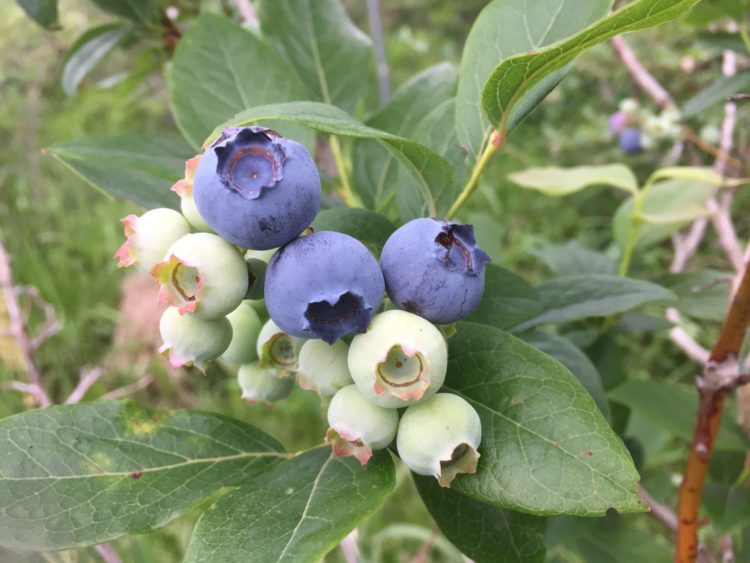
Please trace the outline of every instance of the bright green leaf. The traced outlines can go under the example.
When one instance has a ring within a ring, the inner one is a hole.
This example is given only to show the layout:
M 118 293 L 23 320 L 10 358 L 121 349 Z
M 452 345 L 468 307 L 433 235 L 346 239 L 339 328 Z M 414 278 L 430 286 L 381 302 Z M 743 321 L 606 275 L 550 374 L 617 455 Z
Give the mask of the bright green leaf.
M 651 282 L 603 274 L 580 274 L 554 278 L 540 283 L 537 287 L 544 312 L 540 315 L 523 324 L 519 330 L 545 323 L 563 323 L 593 317 L 606 317 L 632 310 L 649 303 L 668 301 L 676 298 L 672 292 Z
M 359 139 L 373 139 L 389 150 L 409 171 L 415 180 L 414 185 L 415 192 L 405 190 L 399 191 L 399 198 L 403 197 L 405 204 L 415 216 L 436 216 L 436 195 L 451 189 L 453 183 L 450 165 L 441 157 L 426 147 L 416 142 L 362 124 L 345 112 L 334 106 L 313 102 L 298 102 L 263 106 L 244 111 L 228 122 L 216 128 L 209 139 L 216 138 L 224 127 L 235 125 L 246 125 L 260 121 L 275 120 L 284 121 L 305 126 L 324 133 L 353 137 Z
M 583 10 L 580 0 L 493 0 L 482 11 L 472 26 L 465 44 L 461 64 L 456 105 L 456 126 L 459 143 L 464 146 L 473 160 L 479 152 L 483 142 L 487 140 L 490 124 L 482 112 L 480 103 L 482 88 L 498 63 L 515 55 L 539 49 L 573 35 L 604 16 L 611 7 L 611 0 L 599 0 L 587 1 Z M 558 83 L 564 72 L 553 78 L 535 98 L 543 97 Z
M 450 489 L 440 487 L 434 478 L 413 475 L 421 497 L 441 531 L 466 555 L 478 563 L 532 563 L 544 561 L 545 550 L 544 539 L 545 519 L 500 508 L 479 502 Z
M 459 475 L 452 485 L 455 490 L 482 502 L 535 514 L 603 515 L 610 507 L 622 512 L 644 510 L 635 488 L 638 475 L 627 452 L 602 415 L 591 397 L 572 374 L 557 361 L 528 344 L 495 328 L 471 323 L 459 323 L 457 334 L 449 340 L 449 365 L 444 391 L 456 393 L 470 402 L 481 418 L 483 431 L 477 474 Z
M 637 181 L 632 171 L 626 166 L 619 164 L 597 166 L 582 166 L 567 168 L 554 167 L 532 168 L 510 174 L 508 178 L 513 182 L 523 187 L 540 191 L 546 195 L 554 197 L 560 197 L 575 193 L 587 187 L 599 185 L 607 185 L 624 190 L 632 194 L 638 191 Z
M 184 560 L 189 563 L 256 561 L 318 561 L 365 518 L 374 512 L 384 501 L 395 485 L 394 466 L 388 452 L 379 452 L 363 468 L 355 458 L 334 458 L 329 448 L 318 448 L 302 454 L 244 483 L 218 500 L 198 521 Z
M 502 330 L 512 329 L 522 323 L 539 315 L 543 310 L 536 289 L 521 276 L 501 266 L 489 263 L 485 268 L 485 289 L 480 306 L 466 319 L 469 321 L 493 326 Z
M 687 204 L 686 206 L 676 209 L 660 213 L 640 213 L 639 216 L 645 223 L 655 225 L 663 225 L 682 224 L 693 221 L 696 219 L 710 216 L 713 213 L 703 206 L 695 204 Z
M 702 167 L 678 166 L 676 167 L 667 167 L 656 170 L 649 179 L 649 182 L 655 182 L 659 180 L 667 179 L 684 180 L 709 184 L 713 186 L 736 187 L 748 182 L 747 179 L 726 178 L 709 168 Z
M 48 147 L 45 151 L 90 185 L 104 193 L 120 198 L 130 200 L 148 209 L 158 207 L 179 208 L 179 198 L 169 189 L 176 181 L 184 176 L 185 161 L 195 154 L 179 136 L 146 137 L 131 135 L 65 142 Z
M 314 100 L 338 106 L 352 114 L 373 78 L 373 53 L 371 40 L 353 24 L 338 0 L 263 0 L 260 5 L 260 22 L 264 34 L 293 67 L 310 92 L 314 92 Z
M 750 70 L 744 70 L 732 76 L 719 78 L 718 80 L 692 97 L 682 106 L 681 113 L 684 118 L 690 118 L 699 115 L 716 104 L 725 103 L 729 96 L 750 89 Z M 738 47 L 741 43 L 737 34 Z M 744 46 L 740 51 L 744 51 Z
M 101 543 L 128 533 L 142 532 L 165 525 L 176 516 L 222 487 L 235 484 L 255 475 L 287 457 L 277 442 L 265 434 L 241 422 L 219 415 L 194 411 L 152 411 L 128 402 L 102 402 L 37 409 L 0 420 L 0 510 L 0 545 L 15 549 L 54 550 Z
M 317 231 L 323 230 L 340 232 L 354 237 L 372 248 L 378 257 L 386 241 L 395 229 L 394 225 L 385 217 L 373 211 L 356 208 L 341 207 L 320 211 L 311 226 Z
M 130 24 L 124 23 L 117 23 L 103 25 L 90 29 L 79 38 L 69 51 L 62 75 L 62 87 L 66 94 L 71 95 L 75 94 L 80 83 L 93 68 L 103 60 L 106 56 L 131 30 Z
M 17 0 L 18 3 L 28 16 L 38 23 L 42 27 L 52 30 L 59 28 L 58 15 L 58 4 L 57 0 Z
M 520 111 L 527 112 L 529 108 L 525 107 L 524 96 L 533 91 L 534 87 L 573 61 L 576 57 L 587 49 L 620 34 L 655 26 L 674 19 L 687 11 L 700 0 L 637 0 L 618 10 L 609 16 L 591 25 L 568 39 L 553 46 L 504 60 L 493 70 L 482 91 L 482 106 L 493 126 L 502 132 L 507 133 L 514 120 L 513 114 Z M 528 8 L 524 7 L 524 16 L 528 16 Z
M 197 18 L 180 40 L 172 61 L 168 77 L 172 108 L 178 127 L 193 146 L 199 148 L 212 129 L 241 111 L 272 102 L 284 102 L 304 99 L 306 89 L 291 66 L 272 49 L 247 30 L 218 15 L 207 13 Z M 309 146 L 312 138 L 304 129 L 283 124 L 265 123 L 263 124 Z

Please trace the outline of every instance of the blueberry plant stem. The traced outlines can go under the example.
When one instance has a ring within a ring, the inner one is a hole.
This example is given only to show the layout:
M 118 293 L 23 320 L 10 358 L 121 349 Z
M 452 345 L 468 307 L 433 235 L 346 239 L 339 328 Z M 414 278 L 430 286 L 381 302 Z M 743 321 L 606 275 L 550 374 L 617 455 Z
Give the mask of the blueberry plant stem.
M 329 139 L 330 150 L 334 160 L 341 184 L 341 195 L 347 205 L 351 207 L 362 207 L 361 202 L 353 190 L 349 177 L 348 169 L 341 145 L 338 139 L 335 135 L 331 135 Z
M 742 382 L 738 360 L 738 356 L 750 322 L 750 262 L 747 262 L 737 292 L 732 300 L 720 333 L 701 376 L 696 379 L 699 396 L 699 407 L 692 441 L 679 495 L 677 542 L 675 557 L 677 563 L 695 562 L 698 554 L 698 534 L 700 502 L 710 459 L 718 430 L 726 394 Z
M 475 190 L 477 187 L 482 173 L 494 154 L 502 147 L 505 137 L 500 131 L 493 130 L 483 151 L 473 168 L 470 176 L 465 185 L 448 211 L 445 215 L 446 220 L 452 220 L 458 211 Z

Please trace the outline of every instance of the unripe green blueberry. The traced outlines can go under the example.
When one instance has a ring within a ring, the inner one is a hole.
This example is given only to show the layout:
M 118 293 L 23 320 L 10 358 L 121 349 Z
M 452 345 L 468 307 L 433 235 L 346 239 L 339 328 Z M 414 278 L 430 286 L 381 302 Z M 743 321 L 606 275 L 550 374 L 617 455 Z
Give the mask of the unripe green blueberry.
M 326 434 L 325 441 L 331 443 L 334 455 L 339 457 L 354 456 L 364 466 L 371 457 L 373 450 L 384 449 L 394 440 L 398 425 L 398 415 L 396 410 L 379 407 L 366 399 L 359 391 L 356 385 L 349 385 L 339 390 L 333 397 L 329 406 L 327 417 L 330 426 Z
M 227 317 L 232 327 L 232 339 L 230 345 L 222 355 L 222 359 L 232 364 L 247 364 L 257 359 L 256 343 L 262 327 L 262 323 L 256 311 L 249 302 L 244 301 L 233 311 Z
M 272 403 L 286 398 L 292 391 L 294 384 L 293 378 L 281 378 L 276 376 L 272 371 L 262 368 L 256 362 L 240 366 L 238 373 L 238 382 L 242 390 L 242 398 L 249 404 L 253 404 L 257 402 L 263 402 Z
M 181 197 L 181 212 L 193 228 L 198 231 L 214 233 L 213 231 L 200 214 L 195 203 L 193 196 L 193 181 L 196 169 L 201 157 L 200 154 L 186 161 L 185 170 L 185 177 L 175 183 L 171 189 Z
M 638 101 L 632 98 L 625 98 L 620 101 L 619 106 L 619 110 L 625 113 L 630 114 L 635 114 L 640 110 L 640 105 Z
M 176 368 L 187 365 L 194 365 L 204 372 L 207 362 L 220 356 L 228 347 L 232 338 L 232 327 L 229 321 L 224 317 L 213 320 L 205 320 L 192 315 L 181 315 L 175 307 L 168 307 L 163 314 L 160 321 L 160 333 L 164 343 L 160 348 L 159 352 L 167 355 L 171 366 Z
M 132 214 L 121 219 L 126 237 L 126 241 L 116 252 L 115 257 L 119 259 L 118 267 L 126 267 L 135 264 L 138 270 L 147 275 L 152 267 L 157 263 L 162 260 L 166 252 L 173 243 L 190 232 L 190 228 L 184 217 L 174 210 L 165 208 L 159 208 L 148 211 L 139 217 Z
M 449 487 L 455 476 L 461 473 L 475 473 L 478 459 L 481 455 L 476 451 L 481 441 L 482 430 L 479 416 L 474 408 L 464 399 L 456 395 L 445 393 L 439 393 L 419 404 L 407 408 L 399 424 L 397 439 L 397 447 L 400 458 L 413 471 L 418 474 L 437 477 L 440 486 Z
M 343 340 L 339 340 L 330 345 L 323 340 L 311 339 L 304 343 L 299 354 L 299 365 L 297 375 L 299 385 L 304 389 L 315 390 L 324 395 L 333 395 L 340 389 L 353 383 L 348 367 L 347 360 L 349 347 Z
M 366 333 L 355 336 L 349 349 L 348 366 L 353 379 L 362 394 L 376 405 L 387 408 L 396 408 L 411 405 L 436 393 L 443 383 L 447 368 L 447 347 L 442 333 L 432 323 L 417 315 L 399 310 L 390 310 L 375 316 Z
M 298 359 L 300 350 L 305 341 L 304 339 L 293 337 L 283 331 L 270 319 L 262 326 L 257 342 L 257 354 L 260 367 L 274 370 L 278 376 L 283 377 L 291 375 L 298 368 Z
M 161 284 L 159 296 L 160 302 L 167 302 L 178 308 L 181 314 L 190 313 L 205 319 L 214 319 L 225 316 L 237 308 L 246 295 L 248 286 L 248 275 L 247 266 L 241 254 L 236 248 L 217 235 L 206 233 L 197 233 L 184 236 L 170 246 L 163 260 L 155 265 L 150 271 L 151 277 Z

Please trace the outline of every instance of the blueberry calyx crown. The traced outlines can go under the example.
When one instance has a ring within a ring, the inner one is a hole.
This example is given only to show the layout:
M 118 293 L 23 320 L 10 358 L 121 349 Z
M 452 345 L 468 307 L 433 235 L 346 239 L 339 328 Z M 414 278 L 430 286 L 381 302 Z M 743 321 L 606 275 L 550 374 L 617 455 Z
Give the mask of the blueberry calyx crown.
M 451 223 L 447 221 L 438 220 L 442 225 L 441 232 L 435 237 L 434 242 L 446 250 L 442 260 L 447 268 L 464 270 L 466 274 L 475 276 L 481 274 L 484 266 L 491 261 L 486 253 L 476 246 L 472 225 Z

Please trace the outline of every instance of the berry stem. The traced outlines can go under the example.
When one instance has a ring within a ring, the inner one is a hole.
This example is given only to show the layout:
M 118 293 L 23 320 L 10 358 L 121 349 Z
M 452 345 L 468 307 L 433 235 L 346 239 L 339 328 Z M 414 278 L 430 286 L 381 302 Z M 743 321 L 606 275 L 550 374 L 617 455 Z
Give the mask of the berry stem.
M 477 186 L 482 173 L 492 157 L 504 145 L 505 136 L 499 131 L 493 130 L 490 135 L 489 139 L 481 155 L 475 164 L 471 174 L 465 185 L 445 216 L 446 220 L 451 220 L 475 190 Z
M 335 162 L 336 167 L 341 184 L 341 195 L 346 204 L 351 207 L 362 207 L 362 203 L 354 191 L 349 178 L 348 170 L 341 146 L 338 139 L 335 135 L 331 135 L 329 139 L 330 150 Z

